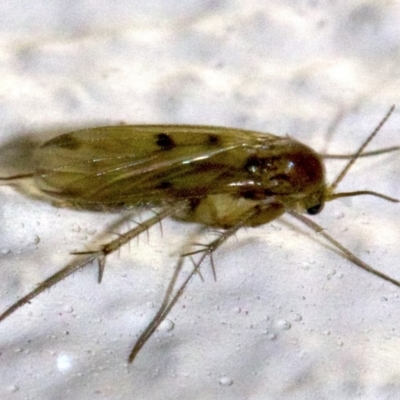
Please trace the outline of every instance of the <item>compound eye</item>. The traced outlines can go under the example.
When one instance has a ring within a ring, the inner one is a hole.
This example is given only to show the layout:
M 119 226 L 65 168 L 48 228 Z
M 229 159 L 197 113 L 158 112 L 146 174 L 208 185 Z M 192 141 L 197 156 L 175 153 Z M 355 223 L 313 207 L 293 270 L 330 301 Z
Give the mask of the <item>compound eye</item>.
M 307 209 L 307 213 L 310 215 L 315 215 L 319 213 L 322 209 L 323 208 L 323 204 L 321 203 L 316 205 L 315 205 Z

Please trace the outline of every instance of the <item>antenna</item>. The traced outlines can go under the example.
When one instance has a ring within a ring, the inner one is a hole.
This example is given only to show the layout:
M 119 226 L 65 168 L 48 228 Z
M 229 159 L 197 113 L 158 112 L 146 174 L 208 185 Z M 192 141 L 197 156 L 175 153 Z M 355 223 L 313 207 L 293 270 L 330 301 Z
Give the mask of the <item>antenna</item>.
M 361 195 L 371 195 L 382 198 L 389 201 L 394 202 L 400 202 L 396 199 L 377 192 L 367 190 L 350 192 L 334 193 L 334 191 L 346 175 L 352 166 L 361 155 L 366 147 L 378 133 L 394 111 L 395 107 L 393 104 L 384 117 L 376 127 L 373 131 L 362 144 L 357 151 L 350 159 L 343 169 L 338 175 L 331 185 L 328 187 L 326 196 L 325 200 L 328 201 L 342 197 L 347 197 Z

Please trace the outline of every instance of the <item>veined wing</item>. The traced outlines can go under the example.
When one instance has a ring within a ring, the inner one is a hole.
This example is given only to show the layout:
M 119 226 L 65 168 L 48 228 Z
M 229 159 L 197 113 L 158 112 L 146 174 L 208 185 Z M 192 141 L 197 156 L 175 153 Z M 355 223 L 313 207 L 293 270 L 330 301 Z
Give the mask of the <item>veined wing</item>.
M 247 162 L 259 148 L 270 151 L 272 156 L 278 156 L 284 149 L 284 143 L 290 140 L 273 135 L 236 129 L 185 125 L 135 125 L 131 126 L 115 126 L 80 130 L 59 136 L 45 143 L 36 153 L 37 167 L 35 178 L 40 189 L 49 194 L 67 199 L 79 205 L 99 204 L 112 206 L 127 205 L 156 204 L 163 201 L 193 198 L 200 198 L 212 193 L 235 193 L 241 185 L 251 184 L 249 174 L 245 167 Z

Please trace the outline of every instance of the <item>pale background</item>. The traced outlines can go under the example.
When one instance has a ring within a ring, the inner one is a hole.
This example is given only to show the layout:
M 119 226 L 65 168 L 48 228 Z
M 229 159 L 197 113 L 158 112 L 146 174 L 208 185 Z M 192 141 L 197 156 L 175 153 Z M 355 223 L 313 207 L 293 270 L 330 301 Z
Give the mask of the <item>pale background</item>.
M 240 232 L 215 255 L 218 278 L 214 283 L 209 267 L 203 267 L 204 283 L 196 277 L 170 315 L 168 323 L 146 345 L 132 366 L 125 362 L 135 339 L 155 313 L 174 267 L 177 253 L 195 227 L 171 221 L 163 223 L 163 236 L 157 226 L 145 237 L 108 260 L 103 284 L 96 284 L 97 268 L 89 266 L 44 293 L 0 324 L 0 398 L 16 399 L 398 399 L 400 392 L 400 289 L 360 270 L 317 240 L 306 228 L 293 229 L 291 218 L 265 226 Z M 289 134 L 319 150 L 346 152 L 356 148 L 394 102 L 400 106 L 400 2 L 396 1 L 150 1 L 1 1 L 0 6 L 0 129 L 2 173 L 18 171 L 27 164 L 16 157 L 15 146 L 25 150 L 57 133 L 85 126 L 125 123 L 188 123 L 213 124 Z M 118 216 L 76 212 L 29 199 L 10 187 L 0 187 L 0 311 L 70 260 L 69 252 L 83 249 Z M 316 220 L 358 256 L 380 270 L 400 280 L 400 206 L 374 198 L 362 197 L 332 202 Z M 359 161 L 342 185 L 340 190 L 372 189 L 400 198 L 400 165 L 398 153 Z M 400 144 L 400 114 L 398 109 L 370 148 Z M 330 180 L 340 164 L 331 161 L 328 166 Z

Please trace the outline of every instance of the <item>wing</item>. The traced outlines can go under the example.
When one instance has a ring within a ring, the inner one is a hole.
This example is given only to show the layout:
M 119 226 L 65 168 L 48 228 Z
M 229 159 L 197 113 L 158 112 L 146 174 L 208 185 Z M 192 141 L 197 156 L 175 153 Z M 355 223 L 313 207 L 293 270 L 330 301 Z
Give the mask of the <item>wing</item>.
M 82 206 L 93 204 L 110 206 L 158 204 L 164 201 L 174 201 L 182 199 L 201 198 L 209 194 L 224 193 L 237 193 L 240 188 L 254 185 L 254 173 L 249 173 L 253 165 L 249 165 L 260 148 L 277 158 L 285 149 L 285 143 L 291 140 L 273 135 L 243 130 L 202 126 L 178 125 L 134 125 L 132 126 L 116 126 L 86 129 L 61 135 L 45 143 L 36 153 L 36 170 L 35 179 L 39 188 L 46 193 L 65 199 Z

